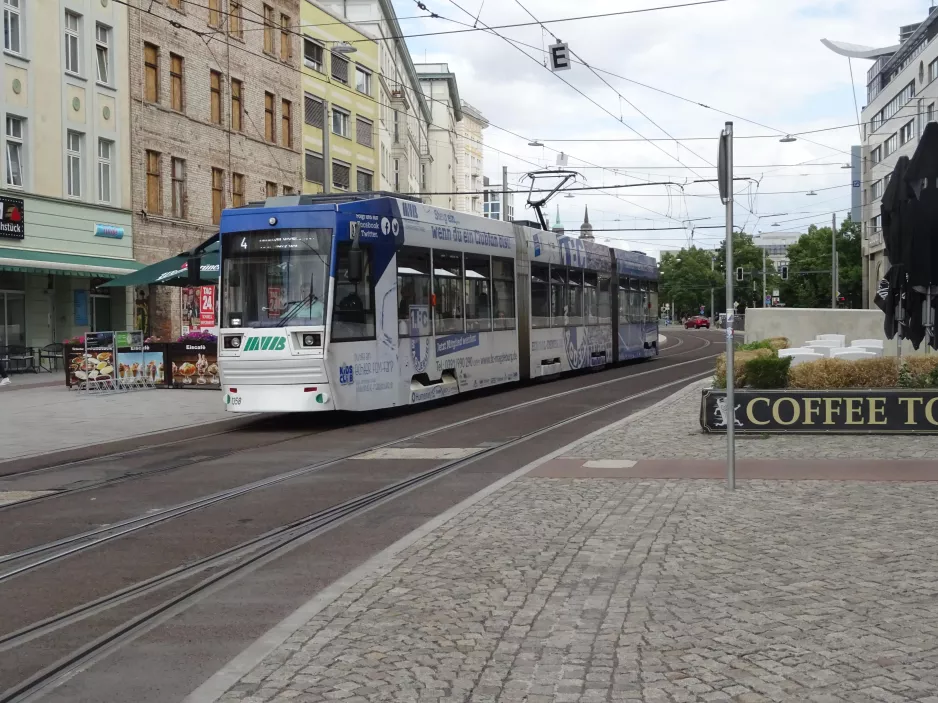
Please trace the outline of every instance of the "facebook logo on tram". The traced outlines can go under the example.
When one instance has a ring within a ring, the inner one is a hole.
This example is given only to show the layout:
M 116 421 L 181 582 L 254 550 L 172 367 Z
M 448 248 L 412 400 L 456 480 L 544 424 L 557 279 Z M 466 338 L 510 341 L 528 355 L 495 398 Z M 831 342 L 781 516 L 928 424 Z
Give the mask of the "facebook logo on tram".
M 351 385 L 354 381 L 354 373 L 352 365 L 342 365 L 339 370 L 339 379 L 340 385 Z

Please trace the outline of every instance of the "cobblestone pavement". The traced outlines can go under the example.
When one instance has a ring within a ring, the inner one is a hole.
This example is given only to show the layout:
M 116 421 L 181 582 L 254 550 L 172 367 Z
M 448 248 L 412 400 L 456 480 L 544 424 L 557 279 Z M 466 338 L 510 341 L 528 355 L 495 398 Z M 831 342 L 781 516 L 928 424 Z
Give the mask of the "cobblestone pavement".
M 480 501 L 364 579 L 312 619 L 220 699 L 226 703 L 349 701 L 456 702 L 689 701 L 938 702 L 938 507 L 938 484 L 748 481 L 743 489 L 729 495 L 718 482 L 523 478 Z
M 726 459 L 726 435 L 709 435 L 702 433 L 699 422 L 701 390 L 711 385 L 708 379 L 694 384 L 673 395 L 650 414 L 632 423 L 580 444 L 566 452 L 567 456 L 594 459 L 665 459 L 669 458 Z M 912 459 L 938 457 L 938 436 L 919 436 L 805 435 L 787 434 L 783 435 L 747 436 L 737 435 L 736 454 L 739 458 L 805 459 Z

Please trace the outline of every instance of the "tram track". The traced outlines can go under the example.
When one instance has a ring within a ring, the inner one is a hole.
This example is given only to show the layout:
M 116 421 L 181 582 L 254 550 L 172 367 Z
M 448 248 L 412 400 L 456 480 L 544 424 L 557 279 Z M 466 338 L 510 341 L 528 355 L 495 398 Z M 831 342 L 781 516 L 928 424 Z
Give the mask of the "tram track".
M 0 583 L 33 570 L 153 526 L 163 523 L 224 501 L 230 500 L 329 468 L 372 452 L 446 432 L 473 423 L 507 414 L 581 393 L 591 391 L 711 359 L 715 354 L 693 359 L 566 390 L 497 409 L 403 437 L 397 438 L 331 459 L 317 462 L 286 472 L 204 496 L 159 510 L 150 512 L 111 524 L 0 556 L 0 565 L 11 564 L 10 568 L 0 571 Z M 706 344 L 697 351 L 705 349 L 712 343 L 705 339 Z
M 354 426 L 355 422 L 351 421 L 337 427 L 317 428 L 311 431 L 296 433 L 290 436 L 269 442 L 265 442 L 205 456 L 203 452 L 191 457 L 181 458 L 166 465 L 147 470 L 132 471 L 122 475 L 89 482 L 74 488 L 59 489 L 7 504 L 0 505 L 0 513 L 77 494 L 188 468 L 208 460 L 214 461 L 229 458 L 242 453 L 262 449 L 272 449 L 286 443 L 311 437 L 342 427 Z M 131 450 L 127 450 L 85 459 L 0 476 L 0 488 L 6 483 L 23 479 L 110 461 L 135 457 L 154 451 L 154 447 L 146 446 Z M 671 353 L 685 343 L 683 337 L 674 335 L 675 342 L 667 346 L 657 358 L 674 358 L 701 351 L 713 343 L 703 338 L 704 346 L 678 353 Z M 243 427 L 235 430 L 226 430 L 215 432 L 196 438 L 200 440 L 243 432 Z M 181 444 L 192 444 L 192 439 L 167 442 L 160 446 L 160 450 Z M 497 394 L 512 389 L 499 387 L 485 390 Z M 565 393 L 599 387 L 595 384 L 581 389 L 574 389 Z M 611 380 L 616 382 L 631 378 L 632 374 Z M 9 560 L 0 556 L 0 565 Z M 5 578 L 0 571 L 0 582 Z
M 38 638 L 92 617 L 131 600 L 156 593 L 170 585 L 195 576 L 211 568 L 221 568 L 194 585 L 141 612 L 7 689 L 0 696 L 0 703 L 25 703 L 93 664 L 147 631 L 176 616 L 190 605 L 248 572 L 282 556 L 301 544 L 371 510 L 472 464 L 617 407 L 705 376 L 711 372 L 707 370 L 687 373 L 678 378 L 583 411 L 488 447 L 481 448 L 470 456 L 443 462 L 429 469 L 312 513 L 194 563 L 183 566 L 0 637 L 0 651 L 8 651 L 24 645 Z M 632 378 L 709 359 L 713 356 L 704 357 L 627 377 Z M 490 416 L 515 411 L 513 406 L 494 412 Z M 445 428 L 435 428 L 417 435 L 433 434 Z M 596 385 L 607 386 L 620 379 L 613 379 Z M 577 391 L 573 389 L 553 396 L 564 396 Z M 538 403 L 528 402 L 519 405 L 529 407 Z M 407 441 L 402 439 L 386 444 L 397 444 Z

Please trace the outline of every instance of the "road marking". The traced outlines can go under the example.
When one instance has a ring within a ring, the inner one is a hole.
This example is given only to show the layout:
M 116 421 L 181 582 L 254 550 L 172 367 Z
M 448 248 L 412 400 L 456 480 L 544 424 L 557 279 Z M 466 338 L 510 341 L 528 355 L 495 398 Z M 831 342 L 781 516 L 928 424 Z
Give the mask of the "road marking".
M 360 460 L 447 460 L 466 458 L 481 451 L 479 447 L 471 448 L 396 448 L 388 447 L 367 452 L 354 458 Z
M 625 469 L 634 467 L 637 462 L 629 460 L 593 460 L 585 462 L 584 466 L 585 468 L 598 469 Z
M 0 506 L 7 505 L 55 493 L 56 491 L 49 490 L 47 491 L 0 491 Z

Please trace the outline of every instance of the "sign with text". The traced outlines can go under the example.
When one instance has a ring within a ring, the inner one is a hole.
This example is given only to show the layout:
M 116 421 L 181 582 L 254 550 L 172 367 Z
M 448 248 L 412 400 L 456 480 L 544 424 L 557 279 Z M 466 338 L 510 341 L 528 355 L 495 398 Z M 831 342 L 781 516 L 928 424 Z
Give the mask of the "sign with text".
M 214 328 L 216 325 L 215 302 L 215 296 L 216 286 L 202 286 L 200 289 L 200 303 L 199 307 L 200 327 L 203 329 Z
M 571 66 L 570 55 L 567 43 L 560 42 L 549 46 L 549 51 L 551 66 L 551 70 L 555 72 L 559 71 L 570 70 Z
M 25 214 L 24 201 L 21 199 L 5 197 L 0 197 L 0 237 L 11 239 L 25 239 Z
M 734 422 L 735 432 L 755 434 L 772 433 L 913 434 L 938 434 L 938 390 L 875 389 L 817 390 L 769 390 L 739 389 L 735 391 L 734 408 L 727 408 L 725 390 L 705 389 L 702 394 L 700 422 L 704 431 L 710 433 L 724 433 L 730 420 Z

